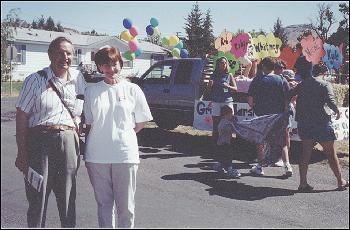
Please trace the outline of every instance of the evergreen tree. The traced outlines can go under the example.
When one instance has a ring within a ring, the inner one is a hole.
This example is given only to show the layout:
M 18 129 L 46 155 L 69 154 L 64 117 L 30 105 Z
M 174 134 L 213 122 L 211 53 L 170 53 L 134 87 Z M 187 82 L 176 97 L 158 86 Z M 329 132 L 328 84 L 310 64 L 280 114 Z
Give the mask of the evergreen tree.
M 281 20 L 278 17 L 277 20 L 275 24 L 274 25 L 273 33 L 275 37 L 277 37 L 281 39 L 282 43 L 282 48 L 286 46 L 287 46 L 287 35 L 284 28 L 283 27 Z
M 199 8 L 198 2 L 196 2 L 187 18 L 187 22 L 185 23 L 186 27 L 184 28 L 187 34 L 187 38 L 184 39 L 184 43 L 187 50 L 188 50 L 190 58 L 191 57 L 202 57 L 205 52 L 203 50 L 203 39 L 202 18 L 202 14 Z
M 59 21 L 57 24 L 57 31 L 60 32 L 64 32 L 64 29 L 60 23 Z
M 213 25 L 212 17 L 210 13 L 210 10 L 207 10 L 205 20 L 204 18 L 203 27 L 203 50 L 205 53 L 203 54 L 212 53 L 214 50 L 215 52 L 215 46 L 214 44 L 215 38 L 213 34 Z
M 45 30 L 50 31 L 55 31 L 56 29 L 54 21 L 50 15 L 49 18 L 47 18 L 44 28 Z
M 38 23 L 34 20 L 33 19 L 31 26 L 33 29 L 38 29 Z
M 38 29 L 45 29 L 45 20 L 43 15 L 41 15 L 41 17 L 38 21 L 37 26 L 38 24 Z

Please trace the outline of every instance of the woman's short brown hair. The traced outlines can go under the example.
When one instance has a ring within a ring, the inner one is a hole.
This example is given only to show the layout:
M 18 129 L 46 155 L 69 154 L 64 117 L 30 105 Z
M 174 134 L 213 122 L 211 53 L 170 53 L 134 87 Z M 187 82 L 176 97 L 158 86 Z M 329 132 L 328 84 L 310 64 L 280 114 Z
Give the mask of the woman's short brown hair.
M 95 54 L 94 59 L 95 63 L 99 72 L 102 73 L 98 67 L 99 65 L 108 64 L 115 64 L 118 62 L 119 62 L 121 69 L 123 66 L 123 61 L 120 52 L 117 48 L 111 47 L 106 47 L 101 49 Z

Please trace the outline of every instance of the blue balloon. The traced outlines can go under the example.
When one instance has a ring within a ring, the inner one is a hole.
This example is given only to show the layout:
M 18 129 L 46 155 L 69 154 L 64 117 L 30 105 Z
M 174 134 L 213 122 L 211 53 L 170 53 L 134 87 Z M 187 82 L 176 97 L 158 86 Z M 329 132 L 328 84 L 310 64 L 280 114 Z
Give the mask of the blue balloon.
M 150 23 L 153 27 L 157 27 L 159 24 L 158 20 L 156 18 L 152 18 L 150 19 Z
M 189 53 L 188 52 L 186 49 L 181 49 L 180 52 L 180 57 L 183 58 L 188 58 Z
M 183 47 L 183 42 L 180 40 L 176 45 L 175 47 L 181 50 Z
M 130 29 L 132 26 L 132 21 L 130 19 L 126 18 L 123 20 L 123 25 L 126 29 Z
M 150 36 L 152 36 L 154 33 L 154 27 L 152 25 L 148 25 L 146 28 L 146 33 Z
M 140 56 L 142 52 L 142 50 L 140 49 L 138 49 L 134 52 L 136 57 Z

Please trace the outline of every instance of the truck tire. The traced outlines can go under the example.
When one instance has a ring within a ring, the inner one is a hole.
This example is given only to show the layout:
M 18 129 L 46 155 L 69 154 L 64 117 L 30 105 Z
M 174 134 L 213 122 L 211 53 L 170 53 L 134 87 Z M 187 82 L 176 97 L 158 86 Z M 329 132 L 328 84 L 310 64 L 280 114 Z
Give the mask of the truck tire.
M 172 121 L 169 121 L 169 119 L 161 119 L 159 118 L 155 120 L 155 122 L 159 128 L 169 130 L 175 129 L 178 125 L 178 124 Z

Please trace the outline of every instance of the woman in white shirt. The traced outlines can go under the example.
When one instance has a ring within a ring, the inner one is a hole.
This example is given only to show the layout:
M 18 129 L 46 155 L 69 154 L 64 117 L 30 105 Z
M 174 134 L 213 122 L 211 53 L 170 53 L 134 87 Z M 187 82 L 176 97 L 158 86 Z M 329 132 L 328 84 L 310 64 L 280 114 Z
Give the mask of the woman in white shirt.
M 130 228 L 134 227 L 136 179 L 137 168 L 140 162 L 139 158 L 138 145 L 136 133 L 140 131 L 144 126 L 146 122 L 153 119 L 144 94 L 138 85 L 129 82 L 119 77 L 123 64 L 122 58 L 118 49 L 107 46 L 100 49 L 95 56 L 95 62 L 99 72 L 104 74 L 104 80 L 86 88 L 85 94 L 84 111 L 87 128 L 87 136 L 86 149 L 84 157 L 85 163 L 91 183 L 94 189 L 95 197 L 98 207 L 98 222 L 100 227 L 108 227 L 110 228 L 115 226 L 114 205 L 118 213 L 118 228 Z

